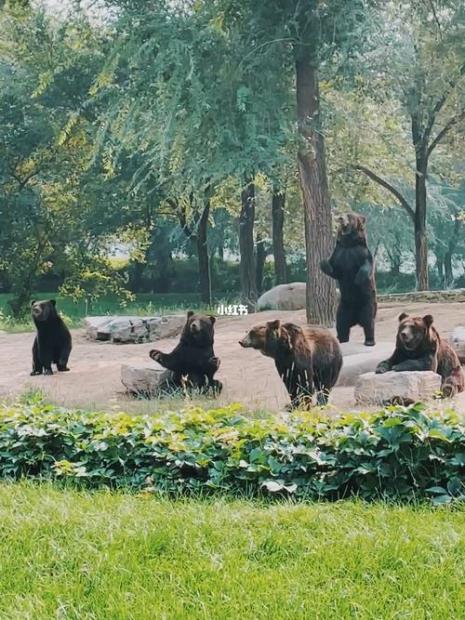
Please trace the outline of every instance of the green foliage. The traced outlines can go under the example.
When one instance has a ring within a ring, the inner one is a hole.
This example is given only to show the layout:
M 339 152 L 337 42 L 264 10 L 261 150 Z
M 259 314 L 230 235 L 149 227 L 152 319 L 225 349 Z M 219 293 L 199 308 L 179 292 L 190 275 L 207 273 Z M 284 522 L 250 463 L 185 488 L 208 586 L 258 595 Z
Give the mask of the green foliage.
M 43 404 L 36 396 L 25 403 L 3 409 L 0 418 L 0 477 L 5 479 L 34 478 L 66 481 L 90 488 L 105 486 L 174 494 L 215 492 L 335 500 L 355 495 L 368 500 L 382 499 L 396 500 L 429 499 L 436 505 L 464 499 L 463 471 L 465 466 L 465 426 L 453 413 L 429 416 L 422 405 L 409 408 L 393 408 L 371 415 L 347 416 L 334 420 L 309 414 L 294 414 L 286 425 L 270 418 L 250 420 L 242 413 L 240 406 L 207 410 L 195 408 L 158 417 L 100 414 L 66 410 Z

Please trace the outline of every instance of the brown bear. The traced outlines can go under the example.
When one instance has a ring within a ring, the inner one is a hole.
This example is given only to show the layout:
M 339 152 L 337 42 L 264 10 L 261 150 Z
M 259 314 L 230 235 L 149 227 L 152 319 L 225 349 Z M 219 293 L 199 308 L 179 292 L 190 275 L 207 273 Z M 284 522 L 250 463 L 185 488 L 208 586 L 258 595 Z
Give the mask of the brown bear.
M 433 324 L 433 316 L 429 315 L 422 317 L 412 317 L 403 312 L 399 317 L 399 323 L 396 341 L 396 347 L 391 357 L 378 365 L 375 372 L 379 374 L 389 371 L 430 371 L 437 372 L 442 378 L 441 388 L 444 397 L 451 397 L 465 389 L 465 375 L 457 355 L 450 345 L 445 340 L 441 339 Z
M 254 326 L 239 343 L 242 347 L 258 349 L 263 355 L 273 357 L 278 372 L 286 387 L 291 399 L 291 407 L 308 407 L 312 405 L 312 396 L 317 392 L 317 404 L 323 405 L 327 403 L 330 391 L 337 381 L 342 365 L 342 356 L 339 344 L 335 337 L 326 329 L 307 326 L 301 327 L 292 323 L 282 323 L 279 319 Z
M 182 387 L 195 388 L 203 392 L 212 391 L 217 394 L 222 390 L 222 383 L 213 378 L 220 365 L 220 360 L 215 355 L 213 350 L 215 317 L 196 314 L 190 310 L 187 314 L 187 319 L 178 344 L 171 353 L 164 353 L 156 349 L 151 350 L 149 355 L 152 359 L 173 372 L 173 378 L 171 385 L 176 388 Z
M 358 324 L 364 329 L 366 347 L 375 345 L 375 320 L 377 309 L 377 304 L 373 257 L 367 246 L 367 238 L 365 226 L 366 220 L 365 216 L 355 213 L 347 213 L 338 218 L 339 223 L 336 246 L 330 258 L 321 262 L 320 267 L 325 274 L 337 280 L 340 292 L 340 300 L 337 311 L 336 322 L 337 337 L 340 343 L 349 342 L 350 328 Z
M 68 362 L 72 347 L 72 339 L 71 334 L 56 309 L 56 302 L 53 298 L 52 300 L 32 301 L 31 308 L 32 318 L 37 329 L 37 333 L 34 340 L 32 352 L 33 360 L 33 366 L 31 375 L 38 375 L 42 374 L 49 375 L 53 374 L 52 367 L 52 363 L 56 364 L 57 370 L 62 372 L 69 371 Z

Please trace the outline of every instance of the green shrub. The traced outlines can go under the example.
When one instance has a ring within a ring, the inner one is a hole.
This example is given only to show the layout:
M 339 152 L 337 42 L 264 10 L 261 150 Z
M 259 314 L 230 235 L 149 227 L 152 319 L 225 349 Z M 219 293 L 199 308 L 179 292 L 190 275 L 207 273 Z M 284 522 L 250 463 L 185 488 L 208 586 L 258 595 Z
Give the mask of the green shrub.
M 237 495 L 249 494 L 290 495 L 299 498 L 334 500 L 356 495 L 368 500 L 430 498 L 435 503 L 447 503 L 464 497 L 463 474 L 465 470 L 465 425 L 452 413 L 429 417 L 422 405 L 406 408 L 391 408 L 375 414 L 351 416 L 334 419 L 303 413 L 294 414 L 286 424 L 271 418 L 253 420 L 242 414 L 239 405 L 205 411 L 197 407 L 161 416 L 136 416 L 70 411 L 30 400 L 12 407 L 4 407 L 0 414 L 0 477 L 6 479 L 32 478 L 69 480 L 87 487 L 104 486 L 175 493 L 209 492 L 220 491 Z

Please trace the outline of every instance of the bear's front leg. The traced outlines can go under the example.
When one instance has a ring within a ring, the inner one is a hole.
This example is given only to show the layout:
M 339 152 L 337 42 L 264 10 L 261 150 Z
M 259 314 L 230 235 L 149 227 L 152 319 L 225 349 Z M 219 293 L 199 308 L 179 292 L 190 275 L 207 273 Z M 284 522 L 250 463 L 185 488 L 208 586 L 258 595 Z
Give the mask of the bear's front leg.
M 31 376 L 40 375 L 42 374 L 42 364 L 40 360 L 39 353 L 38 342 L 36 337 L 34 341 L 32 350 L 33 362 Z
M 322 260 L 320 263 L 320 268 L 323 272 L 324 273 L 329 276 L 335 278 L 334 270 L 330 262 L 330 260 Z
M 375 370 L 375 374 L 383 374 L 391 370 L 391 365 L 389 360 L 384 360 L 378 364 Z
M 166 369 L 174 371 L 178 370 L 178 363 L 176 363 L 175 357 L 171 354 L 167 354 L 155 349 L 154 349 L 149 352 L 149 357 L 158 363 Z

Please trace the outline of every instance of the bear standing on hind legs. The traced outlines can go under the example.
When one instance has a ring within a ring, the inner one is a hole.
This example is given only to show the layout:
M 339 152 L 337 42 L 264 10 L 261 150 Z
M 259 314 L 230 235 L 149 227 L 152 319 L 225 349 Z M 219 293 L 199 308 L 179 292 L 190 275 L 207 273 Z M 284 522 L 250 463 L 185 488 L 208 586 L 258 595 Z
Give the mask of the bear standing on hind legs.
M 375 320 L 377 309 L 376 290 L 374 274 L 374 263 L 372 255 L 367 246 L 367 239 L 365 227 L 366 217 L 356 213 L 347 213 L 338 218 L 339 223 L 336 246 L 330 259 L 321 262 L 320 267 L 325 274 L 337 280 L 340 292 L 340 302 L 337 310 L 336 325 L 338 341 L 342 343 L 349 341 L 350 328 L 358 324 L 363 328 L 365 336 L 365 346 L 375 346 Z
M 72 339 L 69 331 L 56 309 L 56 304 L 55 300 L 48 300 L 44 301 L 32 301 L 31 312 L 37 331 L 32 350 L 33 358 L 33 367 L 31 375 L 38 375 L 42 374 L 49 375 L 53 374 L 52 367 L 52 363 L 56 364 L 58 371 L 70 371 L 67 366 L 72 347 Z

